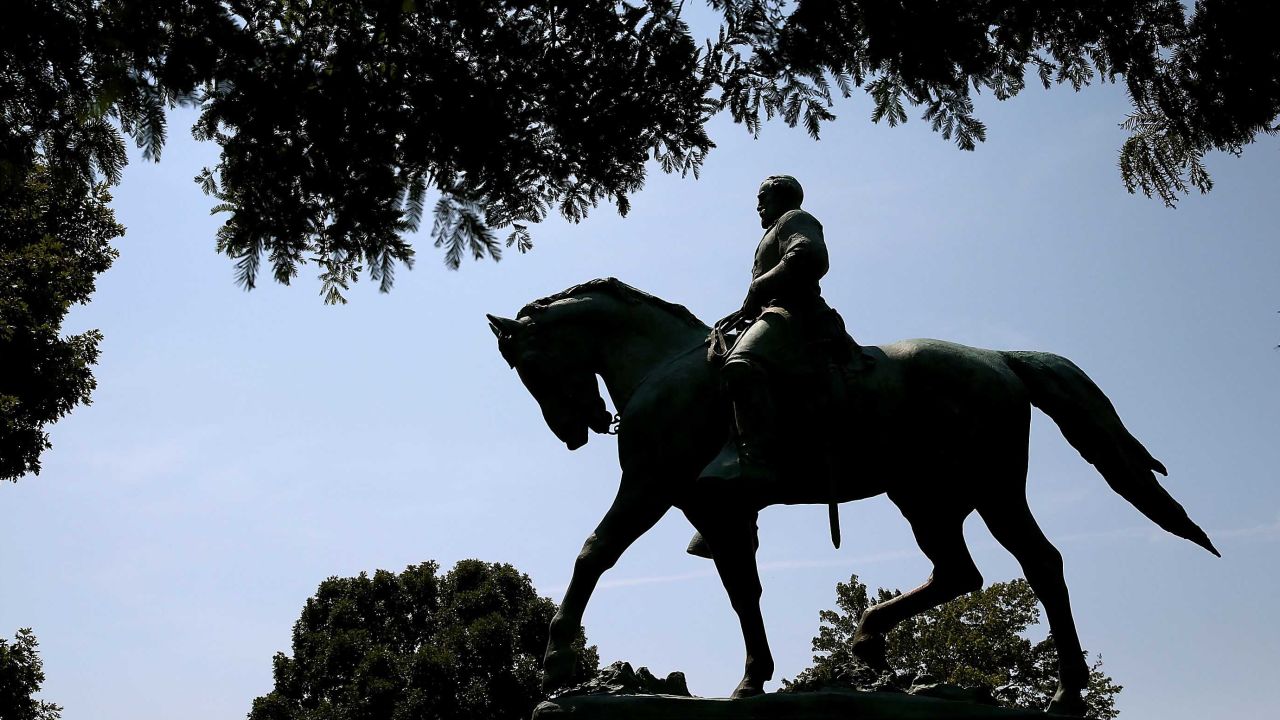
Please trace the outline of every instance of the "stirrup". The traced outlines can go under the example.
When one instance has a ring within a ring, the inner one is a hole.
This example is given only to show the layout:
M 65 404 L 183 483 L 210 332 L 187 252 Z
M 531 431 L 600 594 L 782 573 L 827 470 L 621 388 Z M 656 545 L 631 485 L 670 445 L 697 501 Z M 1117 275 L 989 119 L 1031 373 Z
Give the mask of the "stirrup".
M 774 466 L 743 459 L 738 443 L 731 441 L 724 445 L 715 458 L 703 468 L 699 475 L 699 481 L 713 480 L 722 481 L 731 485 L 742 483 L 751 483 L 758 484 L 776 481 L 778 474 Z
M 712 551 L 710 545 L 701 534 L 696 530 L 686 549 L 686 553 L 698 557 L 706 559 L 713 559 Z
M 701 534 L 696 530 L 685 551 L 691 555 L 708 559 L 714 559 L 710 545 Z M 753 530 L 754 549 L 758 550 L 760 545 L 758 529 L 758 524 Z

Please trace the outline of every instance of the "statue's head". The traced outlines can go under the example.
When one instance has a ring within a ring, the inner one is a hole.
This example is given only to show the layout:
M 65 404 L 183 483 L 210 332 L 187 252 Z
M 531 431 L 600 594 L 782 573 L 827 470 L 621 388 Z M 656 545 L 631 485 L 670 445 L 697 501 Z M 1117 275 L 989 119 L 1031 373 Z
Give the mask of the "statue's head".
M 758 193 L 757 211 L 760 217 L 762 228 L 768 228 L 787 211 L 800 208 L 803 198 L 803 190 L 800 184 L 794 177 L 787 175 L 774 175 L 767 178 L 761 183 Z
M 538 403 L 548 427 L 572 451 L 586 444 L 590 430 L 600 433 L 608 432 L 612 419 L 600 394 L 594 369 L 589 365 L 590 354 L 584 346 L 584 340 L 567 329 L 558 332 L 550 324 L 540 323 L 527 316 L 513 319 L 487 315 L 491 330 L 497 336 L 500 352 Z

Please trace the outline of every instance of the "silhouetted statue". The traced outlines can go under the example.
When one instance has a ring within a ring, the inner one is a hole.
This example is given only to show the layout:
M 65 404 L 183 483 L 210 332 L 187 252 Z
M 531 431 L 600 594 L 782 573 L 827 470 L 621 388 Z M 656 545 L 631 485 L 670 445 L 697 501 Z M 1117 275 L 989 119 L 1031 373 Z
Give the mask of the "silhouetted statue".
M 575 665 L 571 645 L 589 598 L 601 575 L 672 507 L 679 508 L 708 542 L 718 572 L 740 621 L 746 646 L 745 673 L 733 697 L 758 695 L 775 670 L 759 606 L 761 589 L 754 556 L 754 530 L 757 511 L 772 504 L 845 502 L 885 494 L 898 506 L 935 569 L 921 587 L 866 610 L 854 641 L 854 653 L 873 668 L 886 669 L 885 634 L 899 622 L 982 586 L 982 579 L 963 541 L 962 522 L 976 509 L 996 539 L 1015 556 L 1044 607 L 1059 653 L 1060 684 L 1050 709 L 1080 715 L 1088 673 L 1070 609 L 1060 556 L 1032 518 L 1025 496 L 1030 404 L 1045 410 L 1084 458 L 1097 467 L 1110 486 L 1158 525 L 1217 554 L 1210 540 L 1152 475 L 1166 470 L 1125 428 L 1105 394 L 1071 361 L 1051 353 L 984 350 L 926 338 L 861 349 L 866 359 L 848 373 L 852 411 L 839 426 L 855 450 L 838 461 L 842 480 L 833 486 L 826 433 L 805 418 L 824 422 L 832 413 L 811 413 L 802 393 L 776 393 L 780 452 L 770 477 L 722 482 L 701 472 L 729 440 L 730 413 L 707 350 L 709 329 L 687 310 L 610 278 L 590 281 L 523 307 L 515 320 L 488 316 L 501 352 L 538 403 L 550 430 L 572 450 L 586 444 L 590 431 L 609 433 L 614 421 L 597 389 L 596 375 L 603 380 L 619 414 L 617 434 L 622 477 L 616 499 L 585 544 L 552 625 L 544 666 L 547 686 L 559 687 Z

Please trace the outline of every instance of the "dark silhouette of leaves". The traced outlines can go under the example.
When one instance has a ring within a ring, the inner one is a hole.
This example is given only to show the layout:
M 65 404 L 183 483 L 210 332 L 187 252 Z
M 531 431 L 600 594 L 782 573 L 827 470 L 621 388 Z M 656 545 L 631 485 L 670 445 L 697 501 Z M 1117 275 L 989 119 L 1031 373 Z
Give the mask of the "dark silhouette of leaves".
M 456 718 L 464 720 L 525 720 L 541 698 L 541 659 L 555 607 L 551 600 L 538 596 L 527 576 L 504 564 L 465 560 L 441 576 L 434 561 L 412 566 L 397 574 L 381 570 L 351 578 L 330 578 L 322 583 L 314 596 L 308 599 L 293 630 L 292 657 L 277 652 L 273 660 L 274 690 L 254 700 L 249 720 L 338 720 L 348 718 Z M 580 630 L 573 645 L 583 659 L 573 680 L 580 682 L 594 675 L 599 664 L 596 650 Z
M 1040 710 L 1047 706 L 1058 684 L 1057 652 L 1051 636 L 1035 644 L 1023 635 L 1041 620 L 1038 601 L 1026 580 L 1020 580 L 996 583 L 900 623 L 887 635 L 887 656 L 894 670 L 931 682 L 944 682 L 967 687 L 986 687 L 1002 705 Z M 863 613 L 872 605 L 901 595 L 901 591 L 878 588 L 874 597 L 854 574 L 847 583 L 836 584 L 837 609 L 820 611 L 821 627 L 812 641 L 813 666 L 802 671 L 793 681 L 784 681 L 785 691 L 805 691 L 839 683 L 839 678 L 856 676 L 859 662 L 852 654 L 852 641 Z M 1101 671 L 1101 658 L 1092 663 L 1088 687 L 1083 694 L 1090 718 L 1113 720 L 1118 714 L 1113 704 L 1122 687 Z
M 705 123 L 722 111 L 754 135 L 773 117 L 818 139 L 823 124 L 834 120 L 835 97 L 866 91 L 872 120 L 897 126 L 914 107 L 941 137 L 968 151 L 986 139 L 986 127 L 974 114 L 972 94 L 988 90 L 1000 101 L 1015 97 L 1031 79 L 1079 90 L 1094 82 L 1121 82 L 1133 103 L 1117 164 L 1125 187 L 1174 205 L 1184 194 L 1213 187 L 1203 157 L 1213 151 L 1238 154 L 1260 134 L 1280 133 L 1280 32 L 1280 3 L 1198 0 L 1191 9 L 1178 0 L 1027 2 L 1023 0 L 704 0 L 724 20 L 713 37 L 695 41 L 673 0 L 585 0 L 569 3 L 490 0 L 190 0 L 168 4 L 135 0 L 10 0 L 0 38 L 0 203 L 11 203 L 41 167 L 72 214 L 92 208 L 99 183 L 118 184 L 126 161 L 125 135 L 152 161 L 160 159 L 168 131 L 166 112 L 181 104 L 201 109 L 194 136 L 219 145 L 219 161 L 195 178 L 223 220 L 214 247 L 233 261 L 235 282 L 253 289 L 265 261 L 275 282 L 290 283 L 307 263 L 315 264 L 324 302 L 339 303 L 362 275 L 389 291 L 398 265 L 413 266 L 413 240 L 429 201 L 444 200 L 449 222 L 435 224 L 432 240 L 453 269 L 469 257 L 499 259 L 504 245 L 530 250 L 532 226 L 554 211 L 576 223 L 603 202 L 626 214 L 650 167 L 695 178 L 712 146 Z M 92 362 L 88 337 L 80 359 Z
M 0 326 L 0 479 L 14 480 L 26 473 L 40 473 L 40 454 L 51 445 L 44 426 L 66 415 L 75 405 L 88 403 L 96 383 L 90 370 L 98 357 L 101 334 L 94 330 L 71 336 L 61 335 L 62 322 L 72 306 L 87 302 L 94 289 L 97 275 L 109 268 L 116 255 L 109 242 L 123 234 L 123 228 L 115 222 L 105 185 L 97 183 L 86 192 L 77 180 L 61 180 L 43 165 L 35 165 L 24 183 L 8 187 L 0 197 Z
M 725 19 L 716 41 L 708 44 L 702 71 L 718 89 L 718 108 L 726 109 L 753 134 L 758 134 L 761 117 L 772 118 L 780 108 L 793 109 L 796 98 L 817 103 L 831 100 L 823 78 L 833 78 L 846 97 L 854 86 L 863 87 L 872 98 L 871 120 L 895 125 L 907 121 L 906 104 L 924 107 L 923 116 L 942 137 L 969 151 L 985 139 L 985 126 L 974 116 L 970 93 L 990 89 L 998 100 L 1007 100 L 1022 91 L 1029 70 L 1046 89 L 1058 83 L 1078 91 L 1094 82 L 1124 82 L 1135 109 L 1125 126 L 1132 134 L 1120 150 L 1120 173 L 1127 189 L 1158 197 L 1170 206 L 1193 188 L 1205 193 L 1213 186 L 1201 159 L 1212 150 L 1237 154 L 1259 134 L 1280 132 L 1280 35 L 1258 29 L 1280 26 L 1280 5 L 1236 0 L 1198 0 L 1189 16 L 1178 0 L 1149 0 L 1125 4 L 1096 0 L 1028 4 L 1017 0 L 959 0 L 943 3 L 866 0 L 710 0 Z M 817 123 L 834 117 L 804 115 L 805 130 L 816 137 Z M 800 115 L 783 111 L 783 120 L 794 127 Z
M 45 679 L 43 664 L 38 652 L 38 643 L 30 628 L 21 628 L 17 632 L 12 643 L 0 638 L 0 708 L 4 709 L 4 720 L 59 720 L 62 708 L 56 704 L 35 698 Z

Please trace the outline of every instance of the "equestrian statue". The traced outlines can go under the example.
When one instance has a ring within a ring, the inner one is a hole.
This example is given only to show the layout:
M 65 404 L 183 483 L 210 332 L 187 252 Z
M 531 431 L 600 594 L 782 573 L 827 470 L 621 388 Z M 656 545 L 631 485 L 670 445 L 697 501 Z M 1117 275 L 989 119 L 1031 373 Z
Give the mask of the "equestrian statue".
M 755 558 L 757 514 L 773 504 L 827 504 L 834 542 L 839 546 L 837 504 L 885 494 L 902 512 L 934 570 L 920 587 L 869 608 L 860 619 L 852 645 L 855 656 L 875 670 L 888 671 L 885 637 L 895 624 L 981 587 L 983 580 L 964 542 L 962 523 L 976 510 L 998 542 L 1015 555 L 1046 614 L 1058 650 L 1059 684 L 1048 711 L 1082 716 L 1088 672 L 1070 608 L 1061 557 L 1029 512 L 1025 491 L 1031 405 L 1050 415 L 1067 439 L 1116 492 L 1165 530 L 1219 555 L 1209 538 L 1154 478 L 1167 470 L 1128 432 L 1105 394 L 1070 360 L 1047 352 L 986 350 L 927 338 L 862 348 L 849 337 L 838 314 L 820 296 L 819 281 L 829 266 L 820 222 L 800 208 L 804 194 L 794 177 L 772 176 L 760 188 L 757 207 L 765 233 L 756 251 L 750 287 L 742 308 L 709 328 L 686 309 L 611 278 L 590 281 L 528 304 L 512 319 L 488 315 L 502 355 L 537 402 L 550 429 L 572 451 L 586 444 L 590 432 L 617 434 L 622 475 L 617 496 L 577 558 L 569 585 L 552 622 L 543 670 L 548 689 L 562 685 L 578 661 L 570 647 L 592 592 L 603 573 L 673 506 L 683 512 L 697 532 L 688 552 L 711 557 L 740 622 L 746 649 L 745 674 L 732 695 L 737 698 L 760 694 L 775 670 L 759 604 L 761 589 Z M 610 414 L 597 389 L 601 377 L 618 414 Z

